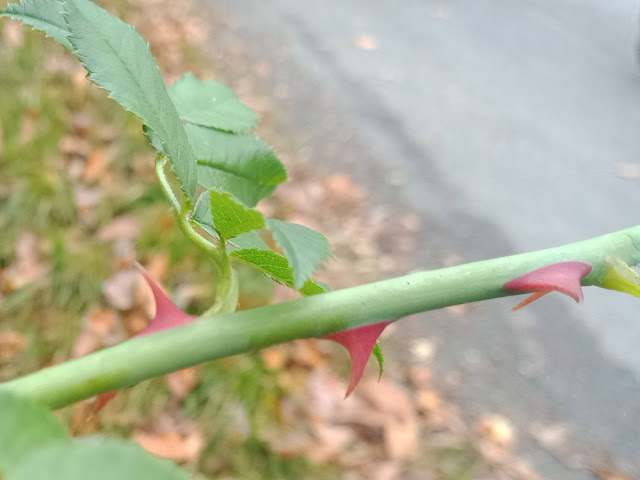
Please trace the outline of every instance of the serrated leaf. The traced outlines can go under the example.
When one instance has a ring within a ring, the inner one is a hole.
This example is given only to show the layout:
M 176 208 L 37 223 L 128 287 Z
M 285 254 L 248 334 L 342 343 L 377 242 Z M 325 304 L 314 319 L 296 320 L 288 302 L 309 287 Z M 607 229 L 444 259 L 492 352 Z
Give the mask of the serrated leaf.
M 322 262 L 327 259 L 330 253 L 330 246 L 326 237 L 320 233 L 301 225 L 274 219 L 265 219 L 266 227 L 273 233 L 274 239 L 283 251 L 294 273 L 294 288 L 299 289 L 313 274 Z
M 181 78 L 168 88 L 169 94 L 175 105 L 181 119 L 188 122 L 229 132 L 249 132 L 255 127 L 258 121 L 258 115 L 252 110 L 241 102 L 232 90 L 223 83 L 216 81 L 202 81 L 189 73 Z
M 35 452 L 5 475 L 5 480 L 84 480 L 88 479 L 97 480 L 130 479 L 143 480 L 188 480 L 190 475 L 168 460 L 158 458 L 143 450 L 139 445 L 112 438 L 90 437 L 63 444 L 54 444 L 43 448 Z
M 269 146 L 255 137 L 244 135 L 235 135 L 188 124 L 185 126 L 198 160 L 198 183 L 208 189 L 215 190 L 223 193 L 228 192 L 232 194 L 247 206 L 254 207 L 260 200 L 269 196 L 274 191 L 276 186 L 286 180 L 287 176 L 286 171 Z
M 109 92 L 110 96 L 145 122 L 162 141 L 163 148 L 171 162 L 173 171 L 182 185 L 182 189 L 189 199 L 193 198 L 197 183 L 197 166 L 196 159 L 175 107 L 168 94 L 158 67 L 148 45 L 132 26 L 112 16 L 108 12 L 88 0 L 64 0 L 64 17 L 71 34 L 68 38 L 76 55 L 86 68 L 92 81 Z
M 215 191 L 210 191 L 210 195 L 211 209 L 214 229 L 220 236 L 226 240 L 265 226 L 264 219 L 261 213 L 256 210 L 246 208 L 232 199 L 230 194 L 222 194 Z
M 209 190 L 201 194 L 196 203 L 192 219 L 211 236 L 218 239 L 219 235 L 215 230 L 211 210 L 210 195 Z M 257 231 L 251 231 L 239 235 L 227 241 L 235 247 L 241 249 L 260 249 L 269 250 L 269 248 Z
M 43 31 L 45 35 L 54 39 L 67 49 L 72 50 L 72 46 L 67 37 L 70 35 L 66 22 L 60 10 L 60 5 L 57 1 L 47 0 L 23 0 L 18 3 L 10 3 L 0 12 L 0 16 L 6 16 L 20 21 L 24 24 L 32 26 L 34 30 Z
M 17 464 L 25 457 L 37 449 L 54 442 L 63 442 L 69 440 L 68 434 L 58 419 L 45 407 L 30 400 L 15 397 L 5 393 L 0 395 L 0 477 L 2 472 Z
M 293 271 L 289 265 L 288 260 L 283 256 L 272 251 L 255 249 L 246 249 L 230 252 L 230 256 L 240 261 L 244 262 L 253 266 L 277 282 L 290 287 L 294 289 L 293 276 Z M 325 290 L 311 279 L 308 279 L 299 291 L 304 295 L 313 295 L 325 292 Z

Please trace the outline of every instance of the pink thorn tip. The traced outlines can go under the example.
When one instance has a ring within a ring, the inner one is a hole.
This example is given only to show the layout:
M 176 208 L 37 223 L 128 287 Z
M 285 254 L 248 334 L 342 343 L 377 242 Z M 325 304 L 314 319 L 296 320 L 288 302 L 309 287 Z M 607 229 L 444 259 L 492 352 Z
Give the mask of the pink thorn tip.
M 522 291 L 535 292 L 533 295 L 512 309 L 514 310 L 519 309 L 553 290 L 560 292 L 573 298 L 576 302 L 580 302 L 583 298 L 583 294 L 581 286 L 581 280 L 591 272 L 592 268 L 588 263 L 577 261 L 566 261 L 547 265 L 527 273 L 505 283 L 503 287 L 511 290 Z
M 350 382 L 345 397 L 346 398 L 352 393 L 362 376 L 368 360 L 371 355 L 376 342 L 382 332 L 391 322 L 381 322 L 373 324 L 367 325 L 327 335 L 321 338 L 332 340 L 337 342 L 344 346 L 349 352 L 351 359 L 351 371 Z

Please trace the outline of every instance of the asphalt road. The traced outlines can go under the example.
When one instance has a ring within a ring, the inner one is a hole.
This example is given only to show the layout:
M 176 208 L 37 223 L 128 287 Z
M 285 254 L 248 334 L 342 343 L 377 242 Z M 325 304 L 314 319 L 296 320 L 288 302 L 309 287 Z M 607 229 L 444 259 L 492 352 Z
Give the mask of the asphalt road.
M 415 258 L 416 269 L 440 266 L 453 256 L 468 261 L 548 247 L 592 237 L 638 224 L 640 196 L 640 79 L 637 50 L 639 33 L 638 4 L 631 0 L 403 0 L 322 0 L 218 1 L 215 7 L 229 13 L 235 32 L 255 59 L 266 59 L 277 66 L 272 82 L 288 89 L 283 102 L 293 125 L 319 126 L 308 142 L 319 149 L 333 141 L 352 143 L 358 155 L 326 159 L 326 171 L 346 171 L 366 185 L 378 200 L 412 209 L 422 217 L 424 244 Z M 640 300 L 612 292 L 589 288 L 580 307 L 563 298 L 546 298 L 515 315 L 507 314 L 514 298 L 474 305 L 459 318 L 446 311 L 408 319 L 391 341 L 401 345 L 420 335 L 437 346 L 432 362 L 442 388 L 472 414 L 495 410 L 505 413 L 518 425 L 520 451 L 546 479 L 592 479 L 589 469 L 604 463 L 640 477 Z M 555 428 L 561 441 L 545 442 L 541 433 Z

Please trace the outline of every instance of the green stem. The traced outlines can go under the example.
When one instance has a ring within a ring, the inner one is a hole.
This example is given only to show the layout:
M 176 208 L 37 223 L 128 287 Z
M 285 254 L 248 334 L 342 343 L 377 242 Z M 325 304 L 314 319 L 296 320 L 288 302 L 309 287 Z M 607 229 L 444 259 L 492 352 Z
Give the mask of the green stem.
M 161 187 L 166 198 L 168 199 L 176 213 L 180 212 L 181 208 L 180 204 L 175 196 L 173 190 L 169 184 L 168 180 L 164 171 L 164 167 L 167 160 L 163 154 L 158 154 L 155 163 L 155 167 L 156 175 L 159 181 Z
M 221 237 L 218 244 L 218 249 L 220 256 L 220 274 L 216 290 L 216 298 L 214 303 L 202 316 L 206 317 L 224 313 L 230 313 L 235 311 L 238 303 L 239 291 L 238 279 L 236 273 L 231 267 L 228 255 L 226 249 L 226 241 Z
M 165 171 L 166 156 L 159 154 L 156 159 L 155 169 L 160 184 L 164 194 L 171 204 L 180 229 L 187 238 L 204 251 L 217 267 L 218 271 L 218 281 L 216 287 L 216 299 L 213 305 L 204 315 L 210 316 L 222 313 L 229 313 L 235 311 L 238 301 L 238 289 L 237 278 L 230 266 L 229 258 L 226 251 L 226 243 L 221 239 L 216 246 L 200 235 L 195 229 L 190 220 L 190 212 L 191 204 L 183 194 L 182 207 L 178 201 L 168 181 Z
M 164 168 L 167 160 L 165 156 L 160 154 L 156 157 L 155 170 L 161 187 L 165 196 L 171 204 L 180 229 L 192 242 L 205 251 L 214 262 L 221 269 L 220 253 L 218 247 L 207 240 L 197 233 L 191 224 L 189 218 L 189 208 L 190 204 L 184 197 L 182 205 L 178 201 L 167 179 Z
M 134 339 L 90 355 L 1 384 L 0 390 L 35 399 L 55 409 L 97 394 L 130 386 L 144 380 L 202 362 L 257 349 L 300 338 L 317 337 L 367 324 L 396 319 L 406 315 L 453 305 L 517 294 L 502 287 L 505 282 L 532 270 L 548 264 L 570 260 L 585 261 L 594 268 L 583 280 L 583 285 L 597 285 L 607 270 L 613 256 L 632 266 L 640 262 L 640 226 L 592 239 L 554 248 L 415 274 L 259 308 L 214 316 L 205 316 L 192 324 Z

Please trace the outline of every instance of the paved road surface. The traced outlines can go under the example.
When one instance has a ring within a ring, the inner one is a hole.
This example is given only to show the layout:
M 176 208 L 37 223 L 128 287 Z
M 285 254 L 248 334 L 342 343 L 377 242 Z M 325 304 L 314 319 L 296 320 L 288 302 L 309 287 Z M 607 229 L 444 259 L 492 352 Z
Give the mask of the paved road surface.
M 292 0 L 219 1 L 216 6 L 229 12 L 240 36 L 254 54 L 278 65 L 273 79 L 291 88 L 289 109 L 296 122 L 323 125 L 314 141 L 320 143 L 340 137 L 330 124 L 353 127 L 353 141 L 366 146 L 358 163 L 328 158 L 327 171 L 349 171 L 385 201 L 414 209 L 423 218 L 425 248 L 415 257 L 417 267 L 441 266 L 443 258 L 454 253 L 468 261 L 553 246 L 602 234 L 640 223 L 640 73 L 635 54 L 638 41 L 638 5 L 633 0 L 403 0 L 326 0 L 319 2 Z M 640 477 L 640 307 L 638 299 L 588 288 L 584 305 L 578 306 L 563 298 L 545 299 L 513 316 L 506 314 L 514 298 L 474 305 L 461 319 L 443 311 L 407 320 L 395 337 L 400 344 L 416 336 L 429 337 L 437 346 L 434 366 L 444 389 L 475 414 L 494 409 L 507 413 L 519 425 L 521 451 L 547 479 L 592 479 L 586 469 L 603 461 Z M 542 448 L 533 434 L 543 425 L 568 425 L 567 447 Z

